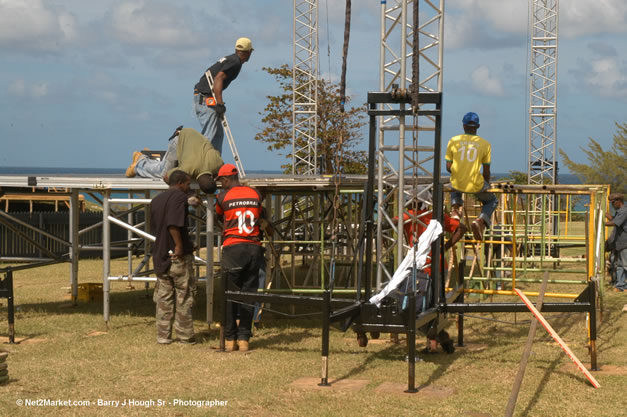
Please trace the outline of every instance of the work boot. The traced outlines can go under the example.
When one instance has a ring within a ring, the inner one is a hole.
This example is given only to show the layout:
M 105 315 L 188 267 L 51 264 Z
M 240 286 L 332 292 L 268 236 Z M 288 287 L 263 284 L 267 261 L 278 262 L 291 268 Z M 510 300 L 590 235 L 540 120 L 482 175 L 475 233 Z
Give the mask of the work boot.
M 225 343 L 225 351 L 230 352 L 239 350 L 238 349 L 238 345 L 237 341 L 233 340 L 226 340 Z
M 135 171 L 135 167 L 137 163 L 141 158 L 143 153 L 136 151 L 134 152 L 133 153 L 133 157 L 132 162 L 127 169 L 125 173 L 126 177 L 131 178 L 135 177 L 136 175 Z
M 471 228 L 473 233 L 474 239 L 478 241 L 482 241 L 483 239 L 483 232 L 486 226 L 485 223 L 482 219 L 478 218 L 471 223 Z
M 249 351 L 249 341 L 245 340 L 238 340 L 237 343 L 238 347 L 241 352 L 244 352 Z

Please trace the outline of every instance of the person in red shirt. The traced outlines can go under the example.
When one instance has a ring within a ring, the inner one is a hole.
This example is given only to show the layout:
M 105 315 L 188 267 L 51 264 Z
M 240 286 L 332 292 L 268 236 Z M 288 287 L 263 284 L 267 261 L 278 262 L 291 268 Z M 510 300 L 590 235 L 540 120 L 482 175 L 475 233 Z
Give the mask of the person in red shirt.
M 410 209 L 403 214 L 404 228 L 404 236 L 410 247 L 413 247 L 413 225 L 415 225 L 416 231 L 416 241 L 426 229 L 432 218 L 432 211 L 422 208 L 415 211 Z M 467 229 L 466 226 L 457 219 L 451 217 L 445 213 L 444 216 L 444 230 L 452 234 L 445 244 L 445 251 L 450 248 L 462 238 Z M 423 270 L 426 274 L 431 275 L 431 269 L 430 264 L 431 254 L 429 257 L 429 264 Z M 412 222 L 412 215 L 416 217 L 416 221 Z
M 262 196 L 256 189 L 239 184 L 237 168 L 231 164 L 225 164 L 220 168 L 217 178 L 223 188 L 217 198 L 216 207 L 216 214 L 223 220 L 222 269 L 222 278 L 225 285 L 231 284 L 237 287 L 241 292 L 256 292 L 258 288 L 259 271 L 263 263 L 263 253 L 261 242 L 260 222 L 263 216 L 262 203 Z M 245 305 L 228 302 L 225 323 L 226 351 L 236 350 L 245 351 L 249 350 L 249 339 L 252 334 L 253 307 Z M 239 325 L 235 320 L 239 316 Z

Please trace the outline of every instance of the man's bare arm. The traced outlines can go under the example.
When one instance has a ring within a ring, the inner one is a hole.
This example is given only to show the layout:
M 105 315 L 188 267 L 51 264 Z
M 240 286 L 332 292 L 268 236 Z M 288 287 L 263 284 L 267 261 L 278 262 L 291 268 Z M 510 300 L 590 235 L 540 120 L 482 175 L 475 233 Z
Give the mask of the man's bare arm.
M 175 249 L 174 253 L 171 258 L 175 259 L 184 256 L 183 248 L 183 244 L 181 232 L 179 228 L 175 226 L 168 226 L 168 230 L 175 243 Z
M 450 238 L 445 244 L 445 249 L 449 249 L 450 248 L 462 238 L 467 229 L 465 225 L 461 222 L 459 225 L 452 234 Z
M 216 101 L 217 104 L 224 104 L 223 98 L 222 95 L 223 87 L 223 83 L 226 78 L 226 74 L 225 73 L 221 71 L 215 77 L 213 81 L 213 87 L 214 97 Z

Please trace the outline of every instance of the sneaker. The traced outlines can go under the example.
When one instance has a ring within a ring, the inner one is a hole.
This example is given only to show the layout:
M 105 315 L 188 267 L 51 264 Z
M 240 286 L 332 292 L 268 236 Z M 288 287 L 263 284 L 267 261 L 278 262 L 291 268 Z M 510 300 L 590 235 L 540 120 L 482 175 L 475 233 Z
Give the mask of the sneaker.
M 170 339 L 165 339 L 157 338 L 157 342 L 158 344 L 167 345 L 173 343 L 174 340 Z
M 133 154 L 132 162 L 127 169 L 125 173 L 126 177 L 131 178 L 135 177 L 136 175 L 135 171 L 135 167 L 137 163 L 141 158 L 143 154 L 141 152 L 135 151 Z
M 237 343 L 238 347 L 241 352 L 244 352 L 249 351 L 249 341 L 245 340 L 238 340 Z
M 225 343 L 225 351 L 230 352 L 239 350 L 238 349 L 238 343 L 234 340 L 226 340 Z
M 480 219 L 476 219 L 471 223 L 471 227 L 475 240 L 480 241 L 484 240 L 483 239 L 483 232 L 485 228 L 485 224 Z
M 178 343 L 182 344 L 193 345 L 197 343 L 195 337 L 191 337 L 193 338 L 185 339 L 180 339 L 179 338 Z

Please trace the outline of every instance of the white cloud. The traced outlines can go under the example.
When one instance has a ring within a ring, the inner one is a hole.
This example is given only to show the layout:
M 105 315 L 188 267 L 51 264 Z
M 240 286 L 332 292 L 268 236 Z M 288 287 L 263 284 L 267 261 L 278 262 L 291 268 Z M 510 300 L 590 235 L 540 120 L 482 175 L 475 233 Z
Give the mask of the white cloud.
M 483 3 L 480 2 L 476 5 L 464 5 L 469 8 L 465 10 L 447 8 L 444 20 L 444 46 L 448 49 L 470 48 L 483 49 L 492 49 L 524 46 L 526 41 L 526 27 L 527 23 L 526 14 L 522 16 L 512 13 L 502 6 L 491 8 L 483 8 Z M 473 2 L 468 0 L 468 4 Z M 502 4 L 498 1 L 497 5 Z
M 56 51 L 62 48 L 65 44 L 70 43 L 77 38 L 77 31 L 75 17 L 62 11 L 53 10 L 41 0 L 0 0 L 0 47 L 10 48 L 27 52 L 31 50 L 40 51 Z
M 604 33 L 623 33 L 627 32 L 627 25 L 624 24 L 627 20 L 627 3 L 623 0 L 571 0 L 560 7 L 560 34 L 570 38 L 585 35 Z
M 501 97 L 505 95 L 502 80 L 490 73 L 490 70 L 485 66 L 480 66 L 472 71 L 471 77 L 472 87 L 475 92 L 485 95 Z
M 513 35 L 517 35 L 521 41 L 527 42 L 529 22 L 529 2 L 525 0 L 449 0 L 447 4 L 445 19 L 445 47 L 450 48 L 456 48 L 464 46 L 475 46 L 485 50 L 500 45 Z M 559 35 L 568 38 L 607 33 L 627 33 L 627 0 L 571 0 L 562 3 L 559 9 Z
M 525 33 L 527 28 L 528 20 L 528 1 L 524 0 L 452 0 L 447 3 L 446 13 L 450 10 L 460 12 L 465 20 L 479 23 L 482 21 L 488 21 L 492 27 L 500 31 L 511 33 Z
M 585 78 L 585 82 L 589 88 L 596 91 L 603 97 L 621 99 L 627 99 L 627 65 L 619 63 L 617 59 L 613 58 L 604 58 L 594 61 L 591 65 L 590 71 Z
M 184 15 L 182 10 L 168 3 L 154 2 L 148 2 L 144 0 L 121 3 L 113 9 L 111 19 L 111 26 L 119 40 L 124 43 L 139 45 L 166 46 L 166 47 L 197 44 L 198 40 L 194 33 L 188 29 L 190 19 Z
M 39 98 L 48 95 L 48 85 L 45 83 L 40 83 L 36 84 L 28 83 L 23 79 L 15 79 L 8 87 L 8 94 L 18 97 Z

